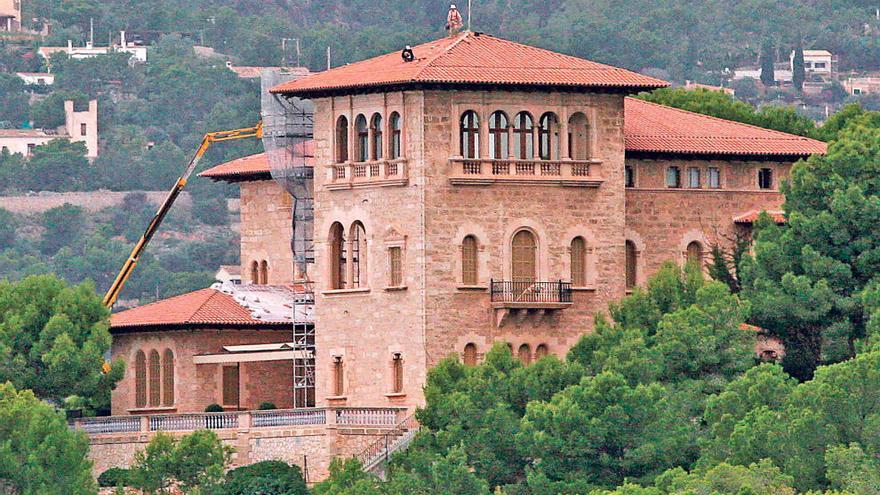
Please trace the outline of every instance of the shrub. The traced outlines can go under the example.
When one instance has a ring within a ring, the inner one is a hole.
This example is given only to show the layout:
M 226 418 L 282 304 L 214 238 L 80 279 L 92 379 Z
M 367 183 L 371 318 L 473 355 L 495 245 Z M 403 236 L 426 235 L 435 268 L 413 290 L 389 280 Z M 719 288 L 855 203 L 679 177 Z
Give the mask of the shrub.
M 222 406 L 218 404 L 214 403 L 212 403 L 205 408 L 204 412 L 210 413 L 223 412 L 224 410 Z
M 274 403 L 270 402 L 263 402 L 259 405 L 258 409 L 261 410 L 273 410 L 277 409 L 276 405 Z
M 129 470 L 124 468 L 112 467 L 100 474 L 98 478 L 98 483 L 100 487 L 110 487 L 127 486 L 129 483 Z
M 284 495 L 307 495 L 308 491 L 301 470 L 298 466 L 288 464 L 282 461 L 273 460 L 261 462 L 231 470 L 227 473 L 226 480 L 223 486 L 222 495 L 246 495 L 261 494 Z

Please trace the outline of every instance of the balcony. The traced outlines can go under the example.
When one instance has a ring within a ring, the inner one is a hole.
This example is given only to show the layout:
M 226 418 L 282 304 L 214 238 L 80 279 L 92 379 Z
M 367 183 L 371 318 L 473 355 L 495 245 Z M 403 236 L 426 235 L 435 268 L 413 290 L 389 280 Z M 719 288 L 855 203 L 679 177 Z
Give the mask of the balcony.
M 598 187 L 605 181 L 602 177 L 602 160 L 527 160 L 511 159 L 507 160 L 450 158 L 451 169 L 450 182 L 455 185 L 489 185 L 497 183 L 528 185 L 553 185 L 577 187 Z
M 556 311 L 570 307 L 572 303 L 572 286 L 570 282 L 558 281 L 550 282 L 510 281 L 490 280 L 490 301 L 495 314 L 495 321 L 496 327 L 502 327 L 510 317 L 516 316 L 520 323 L 528 316 L 536 316 L 539 324 L 540 320 Z
M 329 190 L 351 189 L 355 188 L 401 186 L 408 184 L 408 173 L 407 160 L 402 158 L 393 160 L 381 160 L 365 162 L 349 162 L 331 165 L 327 167 L 327 176 L 324 187 Z

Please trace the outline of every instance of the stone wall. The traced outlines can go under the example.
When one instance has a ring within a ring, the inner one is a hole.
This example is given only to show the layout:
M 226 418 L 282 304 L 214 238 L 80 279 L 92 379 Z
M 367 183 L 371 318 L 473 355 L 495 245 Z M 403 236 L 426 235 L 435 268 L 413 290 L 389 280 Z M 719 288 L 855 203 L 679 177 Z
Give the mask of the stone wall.
M 240 205 L 241 271 L 243 283 L 252 282 L 252 264 L 266 261 L 268 265 L 268 284 L 284 284 L 293 282 L 293 261 L 291 248 L 292 224 L 292 197 L 273 180 L 240 182 Z
M 17 214 L 30 214 L 41 213 L 49 209 L 69 204 L 81 207 L 90 212 L 96 212 L 103 209 L 120 205 L 126 195 L 139 191 L 114 191 L 100 190 L 85 192 L 69 192 L 61 193 L 44 191 L 32 195 L 12 196 L 0 196 L 0 207 Z M 145 191 L 148 201 L 157 206 L 167 197 L 167 191 Z M 189 209 L 191 205 L 191 198 L 188 192 L 184 192 L 178 197 L 175 208 Z

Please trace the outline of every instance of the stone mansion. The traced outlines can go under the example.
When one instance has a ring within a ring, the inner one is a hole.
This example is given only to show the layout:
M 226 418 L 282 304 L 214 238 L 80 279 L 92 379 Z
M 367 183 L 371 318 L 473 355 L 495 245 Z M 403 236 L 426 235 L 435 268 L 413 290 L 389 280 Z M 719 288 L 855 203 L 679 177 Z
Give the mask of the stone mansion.
M 795 161 L 826 151 L 822 142 L 645 102 L 630 96 L 668 84 L 640 74 L 468 31 L 385 55 L 295 79 L 271 88 L 274 95 L 307 99 L 314 105 L 313 139 L 305 146 L 314 174 L 314 258 L 306 281 L 293 267 L 291 198 L 274 179 L 265 154 L 238 159 L 203 172 L 201 176 L 241 185 L 241 289 L 214 286 L 112 315 L 113 357 L 127 362 L 126 375 L 113 393 L 113 415 L 199 412 L 214 402 L 229 410 L 252 410 L 265 401 L 281 407 L 398 407 L 411 410 L 421 405 L 427 370 L 450 353 L 473 365 L 499 340 L 526 364 L 547 354 L 562 355 L 593 326 L 594 317 L 645 280 L 665 261 L 706 261 L 712 244 L 729 245 L 737 235 L 747 235 L 758 213 L 766 210 L 782 219 L 779 186 Z M 300 318 L 314 327 L 314 354 L 305 355 L 290 349 L 292 322 Z M 298 361 L 313 360 L 315 387 L 303 395 L 294 394 Z M 304 313 L 278 317 L 306 283 L 313 287 L 314 301 Z

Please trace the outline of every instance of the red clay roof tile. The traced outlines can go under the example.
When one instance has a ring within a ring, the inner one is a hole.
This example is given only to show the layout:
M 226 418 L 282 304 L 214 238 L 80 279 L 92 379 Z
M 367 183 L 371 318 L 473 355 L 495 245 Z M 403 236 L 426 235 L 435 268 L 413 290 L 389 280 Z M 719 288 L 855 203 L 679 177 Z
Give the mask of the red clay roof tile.
M 271 178 L 271 169 L 269 164 L 268 155 L 264 152 L 235 159 L 205 170 L 197 175 L 217 180 L 241 181 L 252 180 L 267 180 Z M 314 141 L 310 140 L 297 147 L 304 150 L 307 166 L 312 165 L 312 161 L 314 154 Z
M 758 218 L 762 211 L 763 210 L 751 210 L 738 216 L 734 217 L 733 221 L 737 224 L 753 224 Z M 775 223 L 780 224 L 786 223 L 786 220 L 784 212 L 780 210 L 769 210 L 767 213 Z
M 225 327 L 236 326 L 272 326 L 272 323 L 261 321 L 252 317 L 250 312 L 236 301 L 232 296 L 211 288 L 206 288 L 155 302 L 111 315 L 111 331 L 145 327 L 179 327 L 213 325 Z

